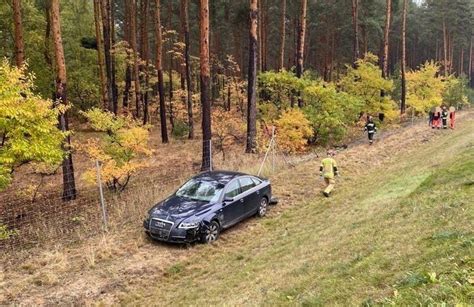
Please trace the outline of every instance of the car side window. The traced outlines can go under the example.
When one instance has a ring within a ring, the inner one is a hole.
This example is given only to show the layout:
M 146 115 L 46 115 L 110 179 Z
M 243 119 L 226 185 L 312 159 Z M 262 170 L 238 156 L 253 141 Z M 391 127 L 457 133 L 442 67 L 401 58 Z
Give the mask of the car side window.
M 244 177 L 239 179 L 242 191 L 243 192 L 244 192 L 254 187 L 255 187 L 255 183 L 253 181 L 250 177 Z
M 235 197 L 240 194 L 240 185 L 238 180 L 235 180 L 231 182 L 226 189 L 225 197 L 227 198 L 227 197 L 231 198 Z

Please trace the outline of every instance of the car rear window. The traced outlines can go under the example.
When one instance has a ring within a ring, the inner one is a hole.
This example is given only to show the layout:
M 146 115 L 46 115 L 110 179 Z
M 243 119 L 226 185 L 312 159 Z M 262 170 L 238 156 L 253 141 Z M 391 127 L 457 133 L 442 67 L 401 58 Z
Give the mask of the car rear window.
M 255 177 L 252 177 L 252 179 L 256 186 L 257 185 L 258 185 L 262 183 L 262 180 L 259 179 Z
M 256 185 L 252 179 L 253 178 L 248 177 L 244 177 L 239 179 L 241 187 L 242 192 L 244 192 L 256 186 Z

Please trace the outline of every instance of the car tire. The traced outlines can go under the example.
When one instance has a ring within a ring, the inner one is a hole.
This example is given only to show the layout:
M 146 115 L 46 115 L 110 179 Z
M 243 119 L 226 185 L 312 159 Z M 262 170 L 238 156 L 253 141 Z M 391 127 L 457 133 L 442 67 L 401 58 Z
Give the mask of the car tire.
M 257 216 L 260 217 L 264 217 L 266 214 L 268 210 L 268 199 L 266 197 L 262 197 L 260 201 L 259 206 L 257 212 Z
M 216 241 L 218 238 L 220 234 L 220 230 L 221 230 L 219 223 L 217 221 L 213 220 L 208 224 L 206 228 L 201 235 L 201 242 L 205 244 L 208 244 Z

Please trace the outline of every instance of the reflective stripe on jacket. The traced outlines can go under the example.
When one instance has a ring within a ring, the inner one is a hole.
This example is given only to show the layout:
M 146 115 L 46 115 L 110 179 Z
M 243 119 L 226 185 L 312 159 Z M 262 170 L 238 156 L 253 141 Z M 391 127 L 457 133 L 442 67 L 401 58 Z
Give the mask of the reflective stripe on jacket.
M 370 122 L 365 125 L 365 129 L 363 129 L 369 133 L 369 134 L 371 133 L 375 133 L 377 130 L 375 123 L 371 122 Z

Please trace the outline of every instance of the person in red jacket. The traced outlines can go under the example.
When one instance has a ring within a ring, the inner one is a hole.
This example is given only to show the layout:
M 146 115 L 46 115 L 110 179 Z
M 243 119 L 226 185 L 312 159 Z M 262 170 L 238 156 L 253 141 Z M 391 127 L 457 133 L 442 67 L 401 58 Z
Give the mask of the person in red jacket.
M 452 105 L 449 109 L 450 128 L 453 129 L 454 129 L 455 123 L 455 107 L 453 106 Z
M 434 128 L 440 129 L 441 125 L 441 108 L 438 107 L 437 106 L 433 115 L 432 125 L 432 129 L 436 129 Z

